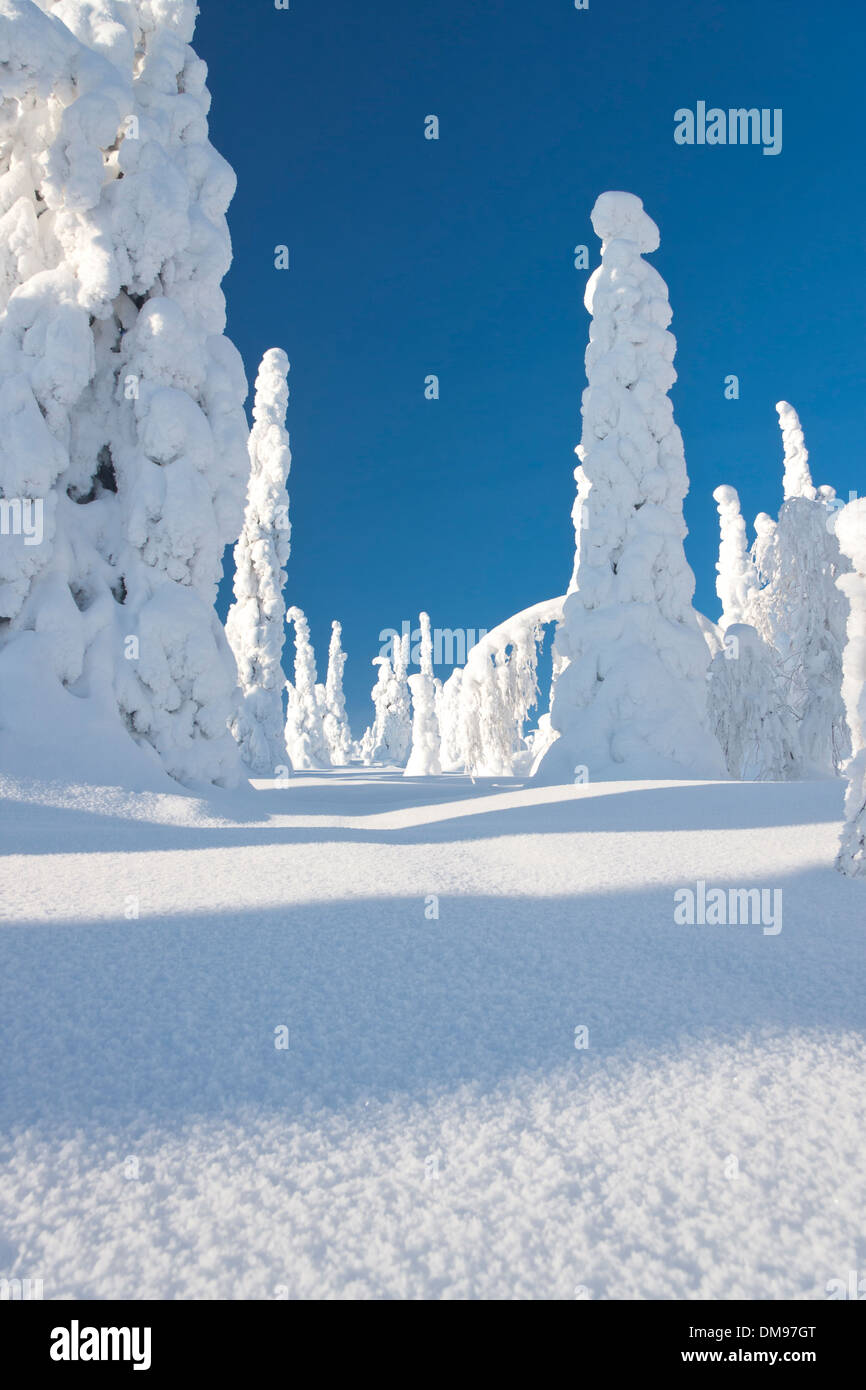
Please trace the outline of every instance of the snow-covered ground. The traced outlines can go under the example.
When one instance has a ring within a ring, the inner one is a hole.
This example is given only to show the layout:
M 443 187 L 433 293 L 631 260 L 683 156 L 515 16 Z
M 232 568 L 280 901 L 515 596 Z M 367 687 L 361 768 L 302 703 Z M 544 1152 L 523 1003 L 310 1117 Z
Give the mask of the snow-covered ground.
M 353 770 L 196 798 L 2 784 L 2 1181 L 0 1185 L 0 1275 L 43 1278 L 45 1297 L 818 1298 L 866 1261 L 864 886 L 833 871 L 844 790 L 840 783 L 614 783 L 562 788 Z M 697 884 L 783 890 L 782 928 L 676 924 L 673 893 Z

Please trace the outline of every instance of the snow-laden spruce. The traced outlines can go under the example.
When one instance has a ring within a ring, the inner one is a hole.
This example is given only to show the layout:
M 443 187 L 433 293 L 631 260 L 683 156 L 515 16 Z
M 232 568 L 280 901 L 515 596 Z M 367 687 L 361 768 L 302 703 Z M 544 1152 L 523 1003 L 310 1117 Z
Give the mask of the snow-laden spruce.
M 804 435 L 797 412 L 788 402 L 780 401 L 776 405 L 783 442 L 784 468 L 783 479 L 783 493 L 785 501 L 795 497 L 804 497 L 814 501 L 817 493 L 812 481 Z
M 850 563 L 850 571 L 840 575 L 837 582 L 849 605 L 843 661 L 842 691 L 851 735 L 853 754 L 845 769 L 848 781 L 845 803 L 845 823 L 836 867 L 849 876 L 866 876 L 866 497 L 847 504 L 835 517 L 835 531 L 842 551 Z
M 334 619 L 329 647 L 327 675 L 324 690 L 323 727 L 330 762 L 332 766 L 345 766 L 351 761 L 353 742 L 347 717 L 343 687 L 343 673 L 347 657 L 341 644 L 342 625 Z
M 441 773 L 440 752 L 440 737 L 436 707 L 438 683 L 434 677 L 432 632 L 429 615 L 423 611 L 420 615 L 420 671 L 408 677 L 412 706 L 412 739 L 410 752 L 404 775 L 435 775 Z
M 715 489 L 713 496 L 717 503 L 720 521 L 720 540 L 719 559 L 716 566 L 717 572 L 716 590 L 722 605 L 723 627 L 748 621 L 748 615 L 754 594 L 758 587 L 758 577 L 755 563 L 748 546 L 746 526 L 741 513 L 739 495 L 734 487 L 723 485 Z
M 753 551 L 760 586 L 750 595 L 744 619 L 755 627 L 765 642 L 776 650 L 788 686 L 786 699 L 798 720 L 803 776 L 836 776 L 850 753 L 850 739 L 841 692 L 847 602 L 836 581 L 849 567 L 849 562 L 840 552 L 834 525 L 834 489 L 813 485 L 798 416 L 785 401 L 777 405 L 782 430 L 785 466 L 784 483 L 785 498 L 776 523 L 763 512 L 756 520 L 756 540 Z
M 408 682 L 408 669 L 410 657 L 410 634 L 394 636 L 391 642 L 391 655 L 381 655 L 373 659 L 373 665 L 377 667 L 377 678 L 371 693 L 374 706 L 374 722 L 366 730 L 361 742 L 361 756 L 365 765 L 382 764 L 403 767 L 410 751 L 412 732 L 411 699 Z
M 588 384 L 582 399 L 583 428 L 573 516 L 576 540 L 575 567 L 555 645 L 558 672 L 552 690 L 550 723 L 558 737 L 541 759 L 538 774 L 546 781 L 573 781 L 575 766 L 586 766 L 591 779 L 724 776 L 724 760 L 708 723 L 706 684 L 708 652 L 692 606 L 694 579 L 682 548 L 686 531 L 682 505 L 688 486 L 682 441 L 667 394 L 676 378 L 667 286 L 642 255 L 659 247 L 659 231 L 636 196 L 619 191 L 601 194 L 592 212 L 593 226 L 602 243 L 602 263 L 588 281 L 584 303 L 592 316 L 586 362 Z
M 716 589 L 722 604 L 720 627 L 724 641 L 710 663 L 708 700 L 711 726 L 722 749 L 729 775 L 746 780 L 790 780 L 800 775 L 801 763 L 798 721 L 788 702 L 788 684 L 776 649 L 767 643 L 748 621 L 758 588 L 758 570 L 749 549 L 737 491 L 725 484 L 714 491 L 720 518 L 720 544 Z
M 715 655 L 710 666 L 709 709 L 711 726 L 725 757 L 727 769 L 731 776 L 742 780 L 771 781 L 793 780 L 800 775 L 800 754 L 797 722 L 785 699 L 785 689 L 774 654 L 751 625 L 732 623 L 725 628 L 725 648 Z
M 251 467 L 243 529 L 234 551 L 234 600 L 227 617 L 226 632 L 237 663 L 240 684 L 238 708 L 231 726 L 245 765 L 259 776 L 274 776 L 276 768 L 287 763 L 283 706 L 284 675 L 282 668 L 286 609 L 283 592 L 290 549 L 289 505 L 286 486 L 291 460 L 289 436 L 285 428 L 289 389 L 287 384 L 288 360 L 282 349 L 272 349 L 264 354 L 257 376 L 253 412 L 254 424 L 248 441 Z
M 0 562 L 0 715 L 8 743 L 24 749 L 48 736 L 60 746 L 89 749 L 93 765 L 110 744 L 120 778 L 144 778 L 160 765 L 180 781 L 232 783 L 240 773 L 237 749 L 227 727 L 236 683 L 235 663 L 213 608 L 224 546 L 239 535 L 247 470 L 244 373 L 239 356 L 227 339 L 221 281 L 232 258 L 224 214 L 235 187 L 234 174 L 208 142 L 206 68 L 190 46 L 196 13 L 195 0 L 136 0 L 108 7 L 100 0 L 58 4 L 47 13 L 27 0 L 0 0 L 0 56 L 4 103 L 0 175 L 0 482 L 4 499 L 39 503 L 45 532 L 39 545 L 4 537 Z
M 561 619 L 563 596 L 534 605 L 510 617 L 482 637 L 469 652 L 465 668 L 456 668 L 441 688 L 437 703 L 443 771 L 464 769 L 473 776 L 499 776 L 528 771 L 531 760 L 525 726 L 538 697 L 538 657 L 546 626 Z
M 293 768 L 297 770 L 318 770 L 331 766 L 323 723 L 323 687 L 317 684 L 317 674 L 315 654 L 310 638 L 308 621 L 300 608 L 294 606 L 287 611 L 286 619 L 294 625 L 295 641 L 294 682 L 286 682 L 288 699 L 285 732 L 286 748 Z

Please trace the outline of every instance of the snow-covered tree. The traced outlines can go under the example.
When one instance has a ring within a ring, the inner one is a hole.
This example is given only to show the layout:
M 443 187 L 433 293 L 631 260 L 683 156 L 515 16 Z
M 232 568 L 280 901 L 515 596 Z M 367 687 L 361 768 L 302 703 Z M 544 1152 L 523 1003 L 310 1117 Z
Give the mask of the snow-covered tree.
M 437 687 L 433 669 L 433 646 L 430 619 L 427 613 L 421 612 L 420 617 L 421 640 L 420 645 L 420 671 L 408 677 L 412 703 L 412 740 L 410 752 L 404 775 L 435 775 L 441 773 L 440 752 L 440 736 L 436 711 Z
M 725 631 L 725 649 L 714 657 L 710 667 L 709 708 L 711 726 L 724 754 L 729 775 L 744 780 L 792 780 L 800 774 L 800 754 L 797 722 L 786 702 L 784 686 L 774 652 L 763 641 L 754 628 L 746 624 L 729 623 Z
M 673 367 L 675 340 L 667 330 L 671 315 L 666 284 L 642 256 L 658 248 L 659 231 L 634 195 L 612 191 L 599 196 L 592 213 L 593 226 L 602 243 L 602 262 L 588 281 L 585 301 L 592 318 L 586 361 L 588 385 L 582 400 L 583 429 L 574 513 L 576 564 L 555 641 L 559 670 L 553 687 L 550 720 L 558 737 L 541 759 L 537 775 L 552 781 L 572 781 L 575 765 L 586 765 L 592 778 L 724 776 L 724 760 L 708 724 L 706 678 L 709 655 L 692 606 L 694 578 L 685 558 L 683 504 L 688 485 L 682 442 L 667 392 L 677 377 Z
M 334 766 L 346 766 L 352 757 L 353 742 L 346 713 L 345 700 L 343 689 L 343 675 L 346 659 L 341 643 L 342 626 L 334 619 L 329 647 L 328 666 L 324 694 L 323 726 L 330 762 Z
M 371 694 L 374 706 L 374 721 L 364 734 L 361 745 L 362 758 L 365 764 L 382 763 L 395 766 L 404 766 L 409 753 L 412 730 L 410 694 L 407 676 L 410 657 L 410 637 L 408 633 L 401 637 L 394 636 L 391 643 L 391 656 L 379 656 L 372 661 L 379 673 Z
M 786 402 L 778 404 L 785 456 L 784 500 L 776 523 L 763 513 L 756 520 L 757 537 L 753 551 L 760 587 L 751 594 L 743 617 L 777 653 L 788 687 L 786 698 L 798 721 L 804 776 L 834 776 L 850 754 L 850 736 L 841 695 L 842 663 L 847 603 L 836 581 L 850 566 L 841 554 L 833 525 L 835 493 L 828 487 L 814 488 L 798 417 Z
M 723 484 L 712 493 L 718 507 L 720 522 L 720 543 L 719 558 L 716 568 L 718 573 L 716 589 L 722 604 L 722 627 L 745 622 L 753 594 L 759 586 L 755 563 L 749 551 L 745 522 L 741 514 L 739 497 L 735 488 Z
M 330 766 L 322 715 L 323 687 L 317 685 L 317 676 L 315 654 L 310 638 L 308 621 L 300 608 L 292 606 L 285 617 L 294 625 L 295 639 L 294 683 L 287 682 L 288 703 L 285 731 L 287 749 L 291 764 L 297 770 L 319 770 Z
M 126 3 L 0 0 L 3 102 L 0 153 L 0 483 L 3 499 L 38 502 L 45 520 L 41 544 L 4 544 L 0 558 L 0 707 L 5 732 L 17 745 L 39 747 L 47 733 L 78 751 L 131 738 L 129 759 L 115 775 L 132 779 L 156 760 L 181 782 L 233 783 L 240 774 L 239 758 L 228 728 L 236 681 L 235 664 L 213 607 L 224 545 L 239 535 L 247 470 L 244 373 L 239 356 L 227 339 L 221 281 L 232 259 L 224 214 L 234 189 L 234 175 L 208 142 L 206 69 L 191 47 L 196 0 L 130 0 Z
M 814 501 L 817 493 L 812 481 L 803 431 L 797 412 L 789 403 L 782 401 L 776 405 L 782 435 L 784 460 L 783 493 L 785 502 L 794 497 L 804 497 Z
M 289 436 L 284 426 L 289 393 L 286 377 L 290 367 L 284 351 L 271 349 L 264 355 L 258 372 L 249 447 L 251 467 L 243 529 L 235 549 L 234 602 L 227 615 L 226 632 L 237 662 L 240 684 L 238 707 L 231 726 L 246 766 L 259 775 L 274 775 L 274 769 L 287 763 L 282 695 L 285 683 L 282 667 L 286 609 L 283 594 L 290 548 L 290 531 L 286 485 L 291 460 Z
M 843 663 L 842 691 L 852 740 L 853 754 L 845 769 L 848 781 L 845 803 L 845 822 L 836 866 L 848 876 L 866 876 L 866 498 L 851 502 L 838 513 L 835 520 L 835 531 L 842 551 L 852 568 L 838 577 L 838 585 L 847 600 L 849 608 Z

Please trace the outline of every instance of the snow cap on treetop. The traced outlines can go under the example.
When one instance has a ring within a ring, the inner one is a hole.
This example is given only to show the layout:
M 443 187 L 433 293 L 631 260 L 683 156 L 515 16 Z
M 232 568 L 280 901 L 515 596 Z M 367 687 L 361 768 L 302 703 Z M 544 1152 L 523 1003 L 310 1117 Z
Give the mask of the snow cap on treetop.
M 659 229 L 653 220 L 644 212 L 642 200 L 635 195 L 626 192 L 608 191 L 598 197 L 591 215 L 593 229 L 602 241 L 604 249 L 607 243 L 615 239 L 629 240 L 637 243 L 639 251 L 643 253 L 655 251 L 660 243 Z
M 816 490 L 813 485 L 803 433 L 797 412 L 787 401 L 780 401 L 776 405 L 783 440 L 784 454 L 784 497 L 786 501 L 794 497 L 805 497 L 811 500 L 816 499 Z

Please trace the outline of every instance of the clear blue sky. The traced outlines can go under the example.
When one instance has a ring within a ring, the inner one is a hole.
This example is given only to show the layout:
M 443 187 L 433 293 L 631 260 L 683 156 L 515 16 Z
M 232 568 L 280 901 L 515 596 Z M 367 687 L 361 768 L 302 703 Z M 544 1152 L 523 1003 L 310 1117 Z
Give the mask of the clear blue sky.
M 781 450 L 774 404 L 785 397 L 800 411 L 816 480 L 864 493 L 866 288 L 862 76 L 866 18 L 856 0 L 663 0 L 590 0 L 589 11 L 576 11 L 571 0 L 293 0 L 287 12 L 266 1 L 202 0 L 195 46 L 210 68 L 212 140 L 238 173 L 238 191 L 229 211 L 235 261 L 225 282 L 229 332 L 243 355 L 251 384 L 263 350 L 281 345 L 291 358 L 292 545 L 287 596 L 309 614 L 323 677 L 331 617 L 344 623 L 347 694 L 356 734 L 366 721 L 379 630 L 427 609 L 438 627 L 488 628 L 522 607 L 565 590 L 574 560 L 570 512 L 588 319 L 582 303 L 586 273 L 574 269 L 572 247 L 583 242 L 599 260 L 588 216 L 598 192 L 613 188 L 637 193 L 661 229 L 661 248 L 651 259 L 670 286 L 679 380 L 672 393 L 692 483 L 686 511 L 698 606 L 715 618 L 716 510 L 710 493 L 720 481 L 738 486 L 748 520 L 780 502 Z M 674 144 L 674 110 L 702 100 L 711 106 L 783 108 L 783 150 L 775 158 L 754 147 L 685 147 Z M 274 246 L 290 246 L 292 269 L 274 270 Z M 424 400 L 424 378 L 439 375 L 441 399 Z M 440 118 L 439 142 L 424 140 L 424 117 Z M 726 374 L 739 376 L 740 400 L 723 398 Z

